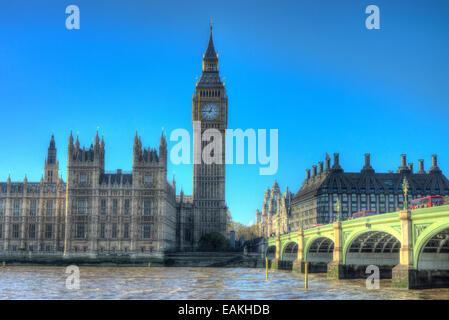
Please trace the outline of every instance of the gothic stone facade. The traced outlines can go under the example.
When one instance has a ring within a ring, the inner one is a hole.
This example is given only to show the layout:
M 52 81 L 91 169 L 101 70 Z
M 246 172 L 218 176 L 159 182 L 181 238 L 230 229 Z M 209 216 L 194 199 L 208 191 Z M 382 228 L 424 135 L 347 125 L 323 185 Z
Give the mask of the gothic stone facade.
M 267 238 L 280 234 L 288 233 L 289 228 L 289 223 L 291 223 L 291 202 L 293 194 L 289 191 L 287 186 L 285 193 L 281 194 L 278 183 L 275 181 L 271 189 L 267 188 L 262 206 L 262 211 L 256 210 L 256 223 L 259 227 L 260 236 Z
M 54 137 L 52 136 L 45 165 L 45 175 L 39 183 L 29 183 L 25 177 L 24 181 L 0 183 L 0 251 L 7 252 L 63 253 L 67 256 L 130 255 L 157 255 L 169 251 L 194 251 L 202 236 L 210 232 L 219 232 L 226 236 L 227 214 L 228 209 L 225 203 L 225 153 L 221 154 L 221 163 L 205 164 L 193 164 L 193 196 L 181 194 L 177 198 L 175 182 L 167 183 L 167 147 L 165 136 L 161 136 L 159 149 L 143 148 L 141 138 L 136 134 L 134 141 L 132 173 L 126 173 L 119 170 L 113 173 L 105 172 L 105 144 L 103 138 L 99 141 L 98 132 L 94 143 L 89 148 L 81 147 L 77 136 L 75 143 L 71 133 L 68 144 L 67 183 L 58 177 L 59 165 L 57 158 Z M 227 93 L 218 71 L 218 56 L 214 47 L 211 27 L 208 46 L 203 57 L 203 67 L 201 79 L 196 85 L 192 101 L 192 117 L 193 125 L 199 124 L 201 135 L 208 129 L 214 129 L 221 134 L 223 152 L 225 148 L 225 130 L 227 126 Z M 194 152 L 200 153 L 208 142 L 194 140 Z
M 409 182 L 408 203 L 413 199 L 433 195 L 449 196 L 449 181 L 443 174 L 437 164 L 437 155 L 432 155 L 432 165 L 426 173 L 424 169 L 424 160 L 419 160 L 419 170 L 414 172 L 412 163 L 406 164 L 406 155 L 401 155 L 401 164 L 396 172 L 376 173 L 370 163 L 370 154 L 365 154 L 365 164 L 360 172 L 344 172 L 339 163 L 339 154 L 334 154 L 334 162 L 332 168 L 330 158 L 325 158 L 325 168 L 322 161 L 317 166 L 312 166 L 312 176 L 309 168 L 306 172 L 306 178 L 297 194 L 292 197 L 287 210 L 288 213 L 284 219 L 287 225 L 286 232 L 281 227 L 281 234 L 299 230 L 301 222 L 304 228 L 310 228 L 317 224 L 326 224 L 338 220 L 337 199 L 340 203 L 340 220 L 347 219 L 357 212 L 367 210 L 372 210 L 380 214 L 396 211 L 403 208 L 404 199 L 402 184 L 405 176 Z M 264 214 L 257 211 L 256 216 L 263 236 L 267 237 L 267 234 L 277 234 L 273 228 L 277 215 L 270 219 L 268 214 L 264 219 Z M 264 209 L 266 204 L 268 189 L 264 201 Z
M 64 253 L 68 255 L 86 255 L 95 256 L 105 254 L 143 255 L 155 255 L 173 249 L 175 245 L 176 203 L 174 181 L 171 185 L 166 181 L 167 167 L 167 147 L 164 135 L 160 140 L 159 153 L 154 149 L 142 149 L 141 139 L 136 134 L 133 152 L 133 173 L 123 173 L 120 169 L 113 173 L 106 173 L 104 169 L 105 159 L 105 147 L 104 140 L 100 140 L 97 133 L 94 144 L 88 149 L 80 147 L 78 136 L 75 143 L 71 134 L 68 146 L 67 183 L 58 177 L 58 165 L 54 137 L 52 136 L 45 165 L 45 176 L 40 183 L 29 183 L 25 177 L 24 183 L 12 183 L 8 177 L 8 182 L 0 184 L 0 238 L 2 242 L 0 248 L 4 252 L 26 252 Z

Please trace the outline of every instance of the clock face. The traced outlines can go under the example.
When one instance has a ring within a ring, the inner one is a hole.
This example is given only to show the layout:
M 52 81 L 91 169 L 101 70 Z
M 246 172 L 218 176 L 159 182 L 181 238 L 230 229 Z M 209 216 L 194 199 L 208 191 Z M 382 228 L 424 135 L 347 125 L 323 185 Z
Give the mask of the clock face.
M 211 103 L 207 103 L 202 107 L 201 112 L 201 114 L 204 119 L 209 120 L 214 120 L 218 115 L 218 108 L 215 104 Z

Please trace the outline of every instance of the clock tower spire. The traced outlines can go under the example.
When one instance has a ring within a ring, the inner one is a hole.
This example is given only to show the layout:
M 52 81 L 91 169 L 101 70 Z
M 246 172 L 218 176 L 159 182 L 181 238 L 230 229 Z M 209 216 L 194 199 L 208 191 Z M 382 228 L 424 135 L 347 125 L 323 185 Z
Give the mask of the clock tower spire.
M 193 222 L 194 226 L 193 231 L 194 242 L 196 246 L 203 235 L 212 232 L 219 232 L 226 236 L 226 217 L 227 207 L 225 201 L 225 134 L 227 126 L 228 99 L 225 87 L 219 75 L 219 64 L 218 55 L 215 50 L 211 20 L 210 27 L 209 41 L 203 57 L 202 75 L 195 88 L 192 101 L 192 118 L 194 130 L 201 131 L 201 137 L 205 137 L 204 133 L 209 129 L 220 135 L 220 139 L 214 143 L 221 143 L 221 154 L 215 156 L 218 161 L 207 164 L 201 159 L 204 148 L 214 140 L 199 141 L 194 138 L 194 154 L 201 155 L 198 163 L 193 163 L 193 197 L 194 205 Z M 218 151 L 213 149 L 213 153 Z

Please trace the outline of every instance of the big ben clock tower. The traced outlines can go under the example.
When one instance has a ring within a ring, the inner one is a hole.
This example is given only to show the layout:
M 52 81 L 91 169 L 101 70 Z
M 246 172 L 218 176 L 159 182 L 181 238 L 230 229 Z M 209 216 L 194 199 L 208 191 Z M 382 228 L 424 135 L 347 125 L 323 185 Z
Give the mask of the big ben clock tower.
M 217 163 L 205 164 L 200 155 L 198 163 L 193 163 L 193 199 L 194 203 L 193 222 L 194 226 L 193 235 L 194 245 L 196 246 L 203 235 L 212 232 L 219 232 L 226 236 L 226 215 L 227 209 L 225 201 L 225 131 L 227 127 L 227 105 L 228 101 L 225 87 L 220 78 L 219 71 L 218 56 L 214 48 L 211 23 L 209 42 L 206 51 L 203 56 L 202 76 L 196 85 L 192 101 L 192 116 L 194 132 L 201 132 L 201 138 L 207 129 L 215 129 L 219 131 L 221 135 L 221 163 Z M 194 152 L 199 154 L 205 146 L 211 143 L 211 141 L 203 141 L 193 138 Z

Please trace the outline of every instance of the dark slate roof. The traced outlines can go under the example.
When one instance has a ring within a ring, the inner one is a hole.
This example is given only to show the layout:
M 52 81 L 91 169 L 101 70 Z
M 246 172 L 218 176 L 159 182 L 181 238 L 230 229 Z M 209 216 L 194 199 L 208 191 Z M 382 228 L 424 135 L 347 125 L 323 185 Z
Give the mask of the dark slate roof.
M 223 82 L 221 80 L 218 72 L 204 72 L 201 76 L 200 80 L 197 85 L 198 88 L 223 88 L 224 86 Z
M 409 185 L 409 194 L 417 195 L 418 194 L 449 194 L 449 180 L 443 175 L 441 171 L 435 171 L 427 173 L 412 173 L 408 170 L 404 170 L 399 173 L 375 173 L 374 170 L 363 170 L 358 173 L 347 173 L 340 170 L 326 170 L 309 179 L 304 181 L 302 186 L 295 196 L 295 200 L 309 199 L 317 195 L 325 193 L 367 193 L 402 194 L 402 185 L 404 177 L 407 177 Z
M 113 174 L 103 173 L 100 176 L 99 183 L 102 184 L 132 184 L 132 174 L 125 174 L 117 173 Z
M 218 57 L 214 47 L 212 31 L 212 27 L 210 30 L 210 35 L 209 39 L 208 46 L 204 55 L 204 59 L 207 60 L 211 61 L 213 60 L 217 61 L 218 59 Z

